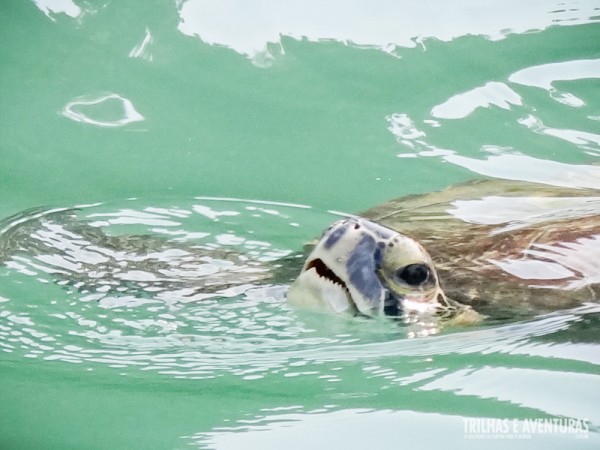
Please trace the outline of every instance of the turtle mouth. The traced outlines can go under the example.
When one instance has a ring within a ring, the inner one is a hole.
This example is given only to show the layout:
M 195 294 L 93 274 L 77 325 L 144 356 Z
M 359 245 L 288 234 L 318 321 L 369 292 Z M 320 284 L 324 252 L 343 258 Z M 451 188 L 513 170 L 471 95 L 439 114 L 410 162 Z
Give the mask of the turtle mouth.
M 319 277 L 329 281 L 334 284 L 339 286 L 345 293 L 349 303 L 352 308 L 356 311 L 358 311 L 357 305 L 351 295 L 347 285 L 328 265 L 324 263 L 322 259 L 317 258 L 308 262 L 305 269 L 307 271 L 314 269 L 316 273 Z

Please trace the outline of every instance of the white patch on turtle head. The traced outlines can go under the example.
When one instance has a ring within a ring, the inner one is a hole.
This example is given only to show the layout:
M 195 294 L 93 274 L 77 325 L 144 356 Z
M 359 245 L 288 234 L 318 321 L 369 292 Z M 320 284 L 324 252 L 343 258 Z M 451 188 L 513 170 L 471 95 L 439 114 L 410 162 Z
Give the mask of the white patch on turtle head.
M 343 312 L 358 313 L 370 316 L 385 314 L 395 316 L 400 315 L 404 309 L 434 309 L 444 304 L 445 298 L 439 286 L 437 275 L 430 256 L 416 241 L 395 231 L 361 218 L 351 218 L 336 222 L 325 232 L 307 259 L 301 273 L 288 291 L 288 301 L 293 305 L 315 309 L 324 309 L 336 313 Z

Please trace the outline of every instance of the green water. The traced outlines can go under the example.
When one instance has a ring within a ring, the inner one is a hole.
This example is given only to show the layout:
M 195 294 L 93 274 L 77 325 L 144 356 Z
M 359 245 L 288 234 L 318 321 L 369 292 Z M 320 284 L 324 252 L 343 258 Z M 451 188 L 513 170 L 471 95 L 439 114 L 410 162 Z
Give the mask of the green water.
M 382 1 L 375 6 L 367 2 L 171 1 L 105 2 L 3 0 L 0 13 L 0 219 L 34 207 L 58 208 L 85 205 L 79 216 L 107 222 L 110 233 L 136 232 L 231 248 L 267 262 L 298 250 L 337 216 L 335 211 L 357 212 L 394 197 L 436 190 L 464 180 L 487 177 L 535 181 L 553 185 L 600 188 L 597 164 L 600 155 L 600 5 L 596 2 L 435 2 L 428 5 Z M 309 315 L 285 306 L 285 286 L 262 285 L 228 298 L 182 303 L 174 292 L 143 296 L 127 291 L 91 300 L 84 291 L 55 283 L 48 268 L 57 262 L 21 259 L 0 269 L 0 449 L 366 448 L 437 447 L 596 448 L 600 445 L 600 310 L 593 304 L 524 322 L 445 332 L 438 336 L 415 337 L 391 324 Z M 533 419 L 583 422 L 584 432 L 532 431 L 526 425 Z

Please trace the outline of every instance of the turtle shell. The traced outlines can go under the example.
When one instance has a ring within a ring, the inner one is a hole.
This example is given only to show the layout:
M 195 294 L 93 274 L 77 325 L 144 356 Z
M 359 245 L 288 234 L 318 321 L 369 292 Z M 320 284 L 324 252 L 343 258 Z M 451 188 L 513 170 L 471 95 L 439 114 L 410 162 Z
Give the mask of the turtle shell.
M 583 303 L 600 299 L 600 191 L 540 185 L 531 183 L 493 180 L 480 180 L 450 187 L 439 192 L 400 198 L 370 209 L 360 215 L 419 240 L 432 256 L 446 294 L 452 299 L 472 306 L 485 314 L 514 316 L 519 313 L 549 311 L 577 306 Z

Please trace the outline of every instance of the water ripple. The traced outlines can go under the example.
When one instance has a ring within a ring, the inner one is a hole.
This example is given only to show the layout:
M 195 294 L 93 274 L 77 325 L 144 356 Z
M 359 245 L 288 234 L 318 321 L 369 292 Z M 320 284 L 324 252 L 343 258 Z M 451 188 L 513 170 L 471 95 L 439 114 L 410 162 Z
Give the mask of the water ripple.
M 387 321 L 325 316 L 291 309 L 284 301 L 290 274 L 276 274 L 277 260 L 290 256 L 329 222 L 333 216 L 302 206 L 203 198 L 171 205 L 146 205 L 141 201 L 129 201 L 122 205 L 97 204 L 77 208 L 27 212 L 1 223 L 0 254 L 5 261 L 0 273 L 0 350 L 7 359 L 29 358 L 90 368 L 109 367 L 126 374 L 158 373 L 165 377 L 202 379 L 232 376 L 254 381 L 272 375 L 288 378 L 315 378 L 329 384 L 344 379 L 344 366 L 359 364 L 368 377 L 382 380 L 382 386 L 429 383 L 447 375 L 446 369 L 427 367 L 427 361 L 457 354 L 478 357 L 497 354 L 538 358 L 544 367 L 553 359 L 581 363 L 584 371 L 599 364 L 597 342 L 579 343 L 566 348 L 556 341 L 550 346 L 540 340 L 571 329 L 588 317 L 600 314 L 600 306 L 592 304 L 518 323 L 492 324 L 461 330 L 449 330 L 437 336 L 419 337 L 415 329 Z M 220 282 L 197 291 L 202 278 Z M 421 372 L 414 373 L 414 361 L 425 362 Z M 239 283 L 240 274 L 248 276 L 248 283 Z M 232 275 L 239 282 L 230 286 L 228 276 Z
M 397 157 L 435 157 L 467 169 L 479 175 L 503 179 L 524 181 L 566 187 L 600 189 L 600 168 L 594 165 L 563 163 L 557 156 L 551 160 L 544 157 L 532 156 L 539 148 L 523 148 L 524 139 L 515 140 L 509 135 L 498 136 L 496 116 L 501 115 L 504 122 L 516 124 L 527 131 L 558 142 L 555 148 L 563 148 L 570 153 L 573 147 L 585 155 L 596 157 L 600 156 L 600 134 L 592 132 L 597 129 L 594 105 L 592 100 L 577 97 L 566 90 L 571 86 L 577 91 L 578 83 L 585 84 L 588 80 L 600 78 L 600 59 L 588 59 L 557 62 L 527 67 L 516 71 L 504 80 L 491 80 L 484 84 L 450 96 L 444 101 L 431 107 L 430 116 L 417 120 L 406 112 L 397 112 L 387 116 L 388 128 L 402 148 Z M 531 88 L 547 90 L 549 97 L 565 106 L 561 124 L 568 118 L 572 123 L 580 124 L 575 129 L 552 125 L 551 119 L 544 119 L 542 114 L 546 109 L 539 106 L 540 98 L 531 93 Z M 455 149 L 445 143 L 445 139 L 455 131 L 465 138 L 461 150 Z M 480 119 L 483 115 L 494 118 L 488 121 L 493 127 L 481 126 Z M 567 87 L 560 91 L 555 86 L 558 82 Z M 470 155 L 467 150 L 470 146 L 474 146 Z M 465 127 L 470 131 L 464 134 Z
M 108 128 L 121 127 L 133 123 L 145 120 L 144 116 L 137 111 L 130 100 L 115 93 L 111 93 L 99 96 L 81 96 L 67 103 L 61 112 L 63 116 L 75 121 L 95 126 Z

